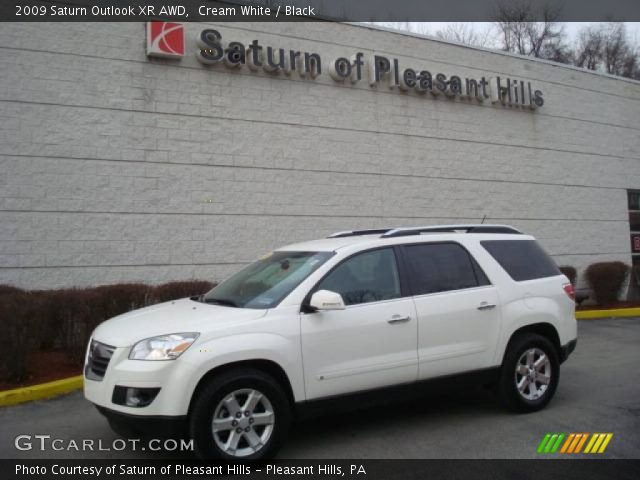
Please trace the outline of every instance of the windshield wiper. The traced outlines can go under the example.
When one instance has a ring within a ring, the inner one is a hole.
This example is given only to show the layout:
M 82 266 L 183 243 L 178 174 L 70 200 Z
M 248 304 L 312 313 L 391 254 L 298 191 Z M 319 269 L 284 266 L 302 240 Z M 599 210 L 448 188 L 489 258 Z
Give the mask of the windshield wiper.
M 220 305 L 233 307 L 238 308 L 238 306 L 234 301 L 226 299 L 208 298 L 204 297 L 203 300 L 206 303 L 211 303 Z

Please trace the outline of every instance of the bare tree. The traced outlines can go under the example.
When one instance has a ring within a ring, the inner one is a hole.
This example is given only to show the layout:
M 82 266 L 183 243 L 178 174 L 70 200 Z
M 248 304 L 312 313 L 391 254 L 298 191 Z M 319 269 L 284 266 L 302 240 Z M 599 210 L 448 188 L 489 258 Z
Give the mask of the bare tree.
M 528 55 L 526 43 L 526 31 L 527 25 L 532 19 L 533 14 L 531 5 L 523 1 L 515 1 L 513 2 L 501 2 L 497 4 L 496 18 L 497 20 L 496 25 L 501 35 L 502 49 L 509 52 L 518 53 L 522 55 Z
M 574 62 L 576 66 L 596 70 L 602 70 L 610 74 L 633 78 L 638 78 L 640 74 L 639 56 L 638 47 L 632 45 L 628 37 L 624 23 L 618 22 L 610 22 L 602 24 L 587 26 L 580 31 L 574 55 Z
M 625 71 L 633 67 L 635 53 L 628 41 L 624 23 L 618 22 L 610 22 L 603 26 L 603 35 L 604 39 L 603 46 L 603 59 L 606 72 L 615 75 L 624 75 Z
M 496 26 L 501 34 L 502 46 L 503 50 L 523 55 L 553 59 L 557 61 L 568 61 L 567 48 L 564 44 L 565 35 L 562 25 L 557 21 L 560 13 L 559 8 L 550 4 L 544 4 L 538 12 L 530 1 L 522 0 L 516 0 L 509 2 L 505 1 L 498 3 L 496 13 Z M 543 21 L 535 21 L 540 18 Z
M 553 43 L 548 43 L 544 46 L 542 51 L 540 57 L 545 59 L 560 63 L 568 64 L 573 63 L 574 57 L 574 53 L 570 47 L 565 44 L 561 42 L 551 42 Z
M 557 21 L 560 12 L 558 8 L 545 3 L 542 8 L 542 22 L 530 22 L 526 30 L 530 49 L 529 55 L 537 57 L 542 57 L 546 47 L 552 46 L 551 51 L 557 51 L 562 49 L 561 45 L 564 38 L 564 31 L 562 26 Z
M 574 65 L 592 70 L 597 70 L 602 62 L 603 52 L 603 44 L 604 42 L 602 29 L 598 26 L 591 25 L 580 30 L 574 53 Z
M 622 76 L 635 79 L 640 81 L 640 53 L 636 47 L 635 51 L 632 51 L 626 58 L 623 64 Z
M 470 45 L 485 47 L 490 43 L 490 32 L 488 29 L 476 30 L 472 23 L 452 23 L 441 29 L 436 32 L 436 36 L 442 40 L 455 42 Z

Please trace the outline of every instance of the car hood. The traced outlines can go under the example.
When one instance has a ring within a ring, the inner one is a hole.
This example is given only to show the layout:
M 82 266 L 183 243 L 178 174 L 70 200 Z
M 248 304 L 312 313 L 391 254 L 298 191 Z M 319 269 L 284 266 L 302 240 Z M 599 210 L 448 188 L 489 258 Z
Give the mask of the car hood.
M 230 307 L 201 303 L 187 298 L 155 305 L 125 313 L 102 323 L 95 329 L 92 338 L 100 342 L 117 347 L 128 347 L 143 339 L 165 334 L 187 332 L 199 332 L 203 338 L 208 334 L 263 317 L 268 310 L 251 309 Z

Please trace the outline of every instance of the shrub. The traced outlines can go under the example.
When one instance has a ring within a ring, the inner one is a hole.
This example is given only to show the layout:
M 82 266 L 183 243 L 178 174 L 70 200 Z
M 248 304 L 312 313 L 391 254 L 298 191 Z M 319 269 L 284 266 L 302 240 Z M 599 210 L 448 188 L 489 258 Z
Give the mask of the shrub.
M 559 269 L 569 280 L 571 284 L 575 287 L 577 278 L 577 270 L 572 266 L 560 266 Z
M 0 381 L 21 382 L 28 378 L 30 360 L 35 351 L 46 351 L 60 348 L 65 350 L 78 365 L 82 365 L 89 338 L 93 330 L 103 321 L 129 311 L 156 303 L 202 294 L 213 288 L 215 284 L 207 281 L 192 280 L 171 282 L 156 287 L 137 283 L 107 285 L 98 287 L 51 290 L 26 291 L 6 285 L 0 285 L 0 326 L 6 334 L 0 337 Z
M 21 382 L 27 379 L 30 372 L 30 362 L 33 355 L 39 348 L 43 331 L 39 328 L 43 321 L 42 314 L 44 310 L 42 306 L 43 300 L 40 296 L 21 291 L 10 293 L 6 290 L 0 296 L 0 324 L 3 333 L 0 337 L 0 381 Z
M 79 289 L 65 289 L 52 292 L 50 304 L 50 316 L 59 329 L 59 339 L 62 346 L 77 364 L 82 364 L 89 338 L 93 330 L 102 322 L 108 319 L 135 309 L 143 307 L 149 304 L 150 287 L 143 284 L 117 284 L 91 288 Z
M 94 289 L 97 296 L 100 307 L 99 313 L 103 320 L 119 315 L 126 312 L 146 306 L 152 303 L 151 297 L 152 287 L 144 284 L 139 284 L 130 283 L 126 284 L 116 284 L 97 287 Z
M 212 289 L 217 284 L 206 281 L 193 280 L 191 281 L 178 281 L 166 283 L 155 287 L 152 292 L 152 298 L 154 303 L 158 303 L 203 294 Z
M 10 294 L 24 292 L 23 290 L 16 287 L 10 286 L 11 285 L 0 284 L 0 295 Z
M 604 306 L 613 304 L 617 301 L 622 287 L 626 279 L 630 267 L 622 262 L 617 261 L 615 262 L 605 262 L 595 263 L 587 267 L 586 272 L 586 278 L 588 283 L 592 290 L 598 304 Z
M 62 348 L 61 337 L 61 327 L 57 313 L 58 305 L 56 294 L 59 290 L 37 290 L 28 292 L 35 298 L 39 299 L 37 303 L 39 323 L 38 328 L 40 330 L 38 350 L 43 351 L 55 350 Z

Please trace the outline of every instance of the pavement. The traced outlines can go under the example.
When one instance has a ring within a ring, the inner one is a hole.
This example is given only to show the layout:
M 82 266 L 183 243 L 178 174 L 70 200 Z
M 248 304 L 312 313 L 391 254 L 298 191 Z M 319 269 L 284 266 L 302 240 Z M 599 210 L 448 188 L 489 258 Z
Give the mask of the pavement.
M 510 413 L 502 408 L 490 391 L 476 388 L 431 396 L 427 399 L 415 399 L 345 414 L 331 414 L 296 424 L 279 457 L 293 459 L 463 458 L 486 459 L 540 458 L 535 449 L 547 432 L 613 432 L 613 438 L 605 452 L 597 458 L 640 458 L 640 318 L 587 320 L 579 322 L 578 348 L 561 368 L 560 385 L 550 405 L 543 411 L 526 415 Z M 105 419 L 82 396 L 79 391 L 62 397 L 0 409 L 0 458 L 91 458 L 157 458 L 186 457 L 182 454 L 126 449 L 122 452 L 111 448 L 118 437 L 112 433 Z M 80 445 L 83 439 L 94 440 L 94 451 L 37 449 L 39 442 L 34 435 L 49 435 L 62 440 L 56 446 L 67 446 L 72 439 Z M 34 450 L 20 451 L 14 447 L 17 435 L 30 435 Z M 595 457 L 581 453 L 580 458 Z

